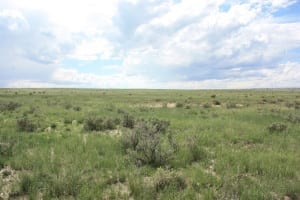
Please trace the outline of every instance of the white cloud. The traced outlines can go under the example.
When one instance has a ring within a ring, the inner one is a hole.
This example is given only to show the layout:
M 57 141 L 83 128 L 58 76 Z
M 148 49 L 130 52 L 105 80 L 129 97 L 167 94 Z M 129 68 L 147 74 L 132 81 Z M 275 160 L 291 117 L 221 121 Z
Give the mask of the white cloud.
M 20 31 L 28 28 L 28 23 L 22 14 L 22 13 L 17 10 L 10 9 L 6 9 L 4 10 L 0 10 L 0 26 L 3 25 L 7 27 L 10 31 Z
M 255 80 L 260 87 L 267 87 L 272 80 L 265 77 L 277 77 L 280 83 L 279 87 L 293 84 L 299 86 L 297 79 L 300 75 L 296 73 L 289 74 L 277 63 L 290 63 L 284 65 L 286 70 L 295 63 L 299 54 L 292 51 L 300 48 L 300 22 L 285 23 L 273 16 L 274 12 L 290 5 L 298 1 L 292 0 L 267 0 L 229 1 L 221 0 L 203 1 L 185 0 L 177 1 L 169 0 L 165 1 L 157 0 L 142 1 L 138 0 L 114 0 L 108 1 L 88 0 L 84 1 L 34 0 L 23 1 L 13 0 L 2 0 L 0 6 L 0 30 L 0 56 L 1 84 L 5 83 L 14 84 L 18 86 L 25 85 L 72 85 L 86 87 L 192 87 L 241 87 L 250 86 Z M 112 67 L 110 75 L 96 75 L 97 69 L 89 73 L 81 73 L 79 69 L 66 69 L 63 63 L 67 60 L 84 63 L 99 62 L 99 67 L 104 60 L 108 61 L 117 58 L 122 64 Z M 229 5 L 228 9 L 222 9 L 225 4 Z M 299 67 L 296 63 L 291 69 Z M 288 79 L 292 74 L 297 77 Z
M 54 81 L 63 84 L 74 84 L 81 87 L 89 87 L 112 88 L 148 88 L 152 86 L 154 86 L 154 81 L 141 76 L 130 76 L 122 74 L 108 75 L 97 75 L 90 73 L 81 73 L 76 70 L 77 69 L 71 69 L 59 68 L 53 73 L 52 80 Z

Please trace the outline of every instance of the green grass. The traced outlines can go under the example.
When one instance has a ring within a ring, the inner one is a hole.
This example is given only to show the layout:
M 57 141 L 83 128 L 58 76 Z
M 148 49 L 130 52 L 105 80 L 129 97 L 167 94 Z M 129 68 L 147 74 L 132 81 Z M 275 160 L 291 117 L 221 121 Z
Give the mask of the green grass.
M 0 89 L 0 171 L 0 193 L 5 192 L 13 198 L 38 199 L 195 199 L 281 199 L 287 196 L 293 199 L 300 199 L 300 127 L 299 123 L 300 109 L 300 90 L 139 90 L 99 90 L 77 89 Z M 147 164 L 137 165 L 122 145 L 122 138 L 126 132 L 132 132 L 130 128 L 123 127 L 121 121 L 114 130 L 90 131 L 84 128 L 87 119 L 94 117 L 105 119 L 123 119 L 126 112 L 136 120 L 156 118 L 171 122 L 167 133 L 172 135 L 177 145 L 177 151 L 168 162 L 161 166 Z M 17 123 L 20 118 L 26 118 L 37 126 L 33 132 L 18 128 Z M 274 123 L 287 125 L 287 130 L 269 131 L 267 127 Z M 9 174 L 3 174 L 8 166 L 18 178 L 14 178 Z M 9 188 L 5 179 L 11 179 Z M 217 100 L 222 105 L 213 105 Z

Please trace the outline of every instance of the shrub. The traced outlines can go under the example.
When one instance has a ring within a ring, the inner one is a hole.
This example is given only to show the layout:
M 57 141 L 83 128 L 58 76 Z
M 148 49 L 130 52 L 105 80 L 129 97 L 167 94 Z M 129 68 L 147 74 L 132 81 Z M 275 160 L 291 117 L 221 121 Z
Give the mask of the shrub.
M 104 118 L 106 119 L 94 117 L 90 117 L 86 119 L 84 123 L 84 129 L 87 131 L 98 131 L 111 130 L 116 128 L 116 125 L 114 120 L 110 118 Z
M 216 94 L 212 94 L 214 95 L 211 95 L 211 98 L 216 98 Z
M 176 105 L 177 108 L 182 108 L 184 106 L 183 103 L 177 102 Z
M 132 131 L 126 134 L 123 134 L 122 141 L 123 146 L 127 151 L 129 155 L 135 162 L 135 163 L 139 165 L 148 164 L 156 166 L 159 166 L 164 164 L 171 159 L 177 148 L 176 144 L 175 144 L 171 135 L 167 137 L 163 133 L 163 129 L 155 123 L 148 121 L 139 121 L 136 125 Z
M 13 145 L 10 143 L 0 143 L 0 154 L 1 158 L 3 156 L 11 156 L 12 154 L 12 149 Z
M 64 124 L 71 124 L 72 123 L 72 119 L 68 118 L 65 118 L 64 120 Z
M 192 107 L 189 105 L 185 105 L 184 108 L 186 109 L 190 109 Z
M 215 105 L 221 105 L 221 102 L 217 100 L 214 100 L 213 103 Z
M 20 104 L 19 103 L 10 101 L 11 102 L 5 103 L 1 103 L 0 106 L 0 111 L 13 111 L 22 105 Z
M 170 124 L 170 122 L 169 121 L 161 120 L 156 118 L 152 118 L 148 121 L 156 128 L 156 131 L 165 133 L 167 130 Z
M 270 132 L 283 132 L 283 131 L 287 130 L 287 126 L 285 124 L 279 123 L 272 123 L 272 124 L 268 126 L 269 133 Z
M 54 123 L 53 123 L 50 125 L 51 129 L 56 129 L 57 125 Z
M 103 126 L 104 130 L 112 130 L 116 128 L 116 125 L 114 120 L 110 118 L 107 118 L 103 120 Z
M 27 119 L 29 118 L 23 117 L 25 118 L 21 118 L 17 120 L 17 126 L 19 131 L 32 132 L 34 132 L 38 127 L 38 125 L 33 122 L 34 121 Z
M 187 186 L 185 179 L 177 173 L 159 168 L 156 173 L 154 177 L 154 187 L 157 192 L 159 192 L 169 188 L 171 188 L 175 190 L 184 190 Z
M 237 105 L 234 103 L 227 103 L 226 106 L 227 109 L 237 108 Z
M 72 108 L 74 109 L 72 110 L 77 111 L 81 111 L 81 107 L 77 106 L 76 106 Z
M 294 115 L 290 114 L 289 116 L 288 114 L 287 120 L 293 123 L 300 123 L 300 115 Z
M 190 161 L 193 162 L 197 161 L 202 160 L 205 158 L 206 158 L 206 154 L 205 150 L 201 147 L 200 142 L 200 141 L 199 137 L 195 136 L 190 136 L 192 137 L 188 137 L 186 143 L 187 148 L 190 154 Z
M 20 187 L 22 195 L 23 194 L 29 194 L 29 193 L 33 187 L 33 181 L 32 177 L 31 177 L 28 175 L 24 175 L 21 179 Z
M 72 108 L 72 105 L 69 103 L 68 103 L 64 105 L 64 108 L 68 110 Z
M 212 106 L 208 103 L 206 103 L 202 105 L 204 106 L 202 107 L 206 108 L 210 108 Z
M 126 112 L 123 116 L 123 120 L 122 123 L 123 127 L 130 128 L 132 129 L 134 127 L 135 123 L 134 117 L 130 115 L 127 113 Z

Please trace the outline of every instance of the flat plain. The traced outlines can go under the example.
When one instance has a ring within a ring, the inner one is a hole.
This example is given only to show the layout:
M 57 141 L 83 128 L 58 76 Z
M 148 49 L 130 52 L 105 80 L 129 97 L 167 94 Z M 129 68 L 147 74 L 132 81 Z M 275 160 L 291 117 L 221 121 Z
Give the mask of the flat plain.
M 300 199 L 300 89 L 264 90 L 118 90 L 84 89 L 0 89 L 0 199 Z

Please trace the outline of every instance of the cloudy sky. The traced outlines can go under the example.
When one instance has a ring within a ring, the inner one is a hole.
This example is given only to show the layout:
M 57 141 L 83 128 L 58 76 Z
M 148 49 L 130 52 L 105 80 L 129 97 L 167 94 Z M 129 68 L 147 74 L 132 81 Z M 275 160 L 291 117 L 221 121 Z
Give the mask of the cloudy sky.
M 100 88 L 177 88 L 188 89 L 221 88 L 252 88 L 285 87 L 300 87 L 300 0 L 212 0 L 208 1 L 190 0 L 114 0 L 107 1 L 95 0 L 76 1 L 72 0 L 0 0 L 0 87 L 67 87 Z

